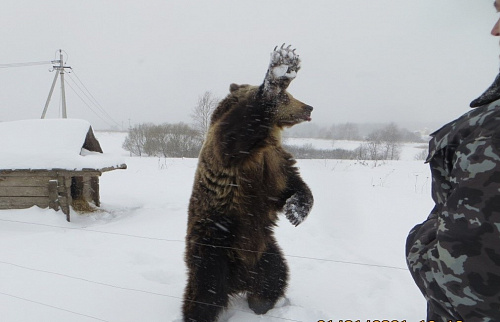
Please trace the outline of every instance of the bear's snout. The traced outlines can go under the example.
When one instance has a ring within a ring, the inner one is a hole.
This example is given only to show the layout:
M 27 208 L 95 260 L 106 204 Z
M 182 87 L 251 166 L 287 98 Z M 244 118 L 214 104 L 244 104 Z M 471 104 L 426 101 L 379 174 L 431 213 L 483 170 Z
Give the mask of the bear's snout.
M 311 113 L 313 109 L 313 107 L 309 105 L 305 105 L 303 106 L 304 114 L 304 120 L 309 121 L 311 121 Z
M 313 107 L 309 105 L 306 105 L 302 108 L 304 108 L 306 112 L 311 113 L 313 111 Z

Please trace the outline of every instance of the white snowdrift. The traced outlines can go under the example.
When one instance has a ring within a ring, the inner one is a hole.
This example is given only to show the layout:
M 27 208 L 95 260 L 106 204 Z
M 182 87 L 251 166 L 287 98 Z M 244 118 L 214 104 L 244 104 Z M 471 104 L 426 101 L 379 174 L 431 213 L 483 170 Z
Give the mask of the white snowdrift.
M 197 159 L 127 158 L 128 170 L 110 172 L 101 182 L 102 212 L 72 216 L 72 223 L 66 223 L 63 213 L 39 208 L 0 211 L 0 321 L 5 322 L 80 322 L 99 321 L 130 322 L 181 321 L 180 311 L 186 275 L 183 259 L 188 203 Z M 262 317 L 252 313 L 243 297 L 234 298 L 220 320 L 226 322 L 269 322 L 298 321 L 308 322 L 350 320 L 380 320 L 416 322 L 425 319 L 425 302 L 406 269 L 404 247 L 406 235 L 413 225 L 425 219 L 431 207 L 429 167 L 421 161 L 397 161 L 381 163 L 334 160 L 298 160 L 302 175 L 314 193 L 315 204 L 311 214 L 300 226 L 294 227 L 283 217 L 275 231 L 290 267 L 290 281 L 286 299 Z M 105 151 L 115 150 L 122 145 L 123 135 L 95 133 Z
M 80 170 L 86 168 L 100 169 L 110 167 L 116 167 L 124 163 L 123 159 L 114 155 L 88 152 L 82 149 L 87 133 L 92 126 L 87 121 L 71 119 L 35 119 L 0 123 L 0 169 L 53 169 Z

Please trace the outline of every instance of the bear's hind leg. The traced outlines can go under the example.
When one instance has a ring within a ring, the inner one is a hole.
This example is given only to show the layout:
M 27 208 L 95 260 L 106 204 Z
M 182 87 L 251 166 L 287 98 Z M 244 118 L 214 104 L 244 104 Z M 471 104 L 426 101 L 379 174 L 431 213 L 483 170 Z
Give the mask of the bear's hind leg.
M 249 307 L 257 314 L 264 314 L 274 307 L 279 298 L 283 296 L 287 287 L 288 275 L 288 267 L 279 248 L 274 240 L 269 245 L 266 251 L 254 268 L 250 270 L 248 289 L 248 299 Z
M 227 256 L 222 248 L 204 247 L 204 257 L 193 257 L 190 259 L 191 263 L 189 272 L 188 283 L 185 291 L 183 307 L 183 312 L 184 322 L 215 322 L 218 316 L 227 305 L 229 300 L 228 269 Z

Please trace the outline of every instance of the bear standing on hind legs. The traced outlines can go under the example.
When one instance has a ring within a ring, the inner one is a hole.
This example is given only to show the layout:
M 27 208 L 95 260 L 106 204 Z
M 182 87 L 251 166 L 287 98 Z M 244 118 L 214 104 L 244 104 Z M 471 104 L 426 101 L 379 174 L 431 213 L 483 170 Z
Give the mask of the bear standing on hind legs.
M 293 98 L 286 90 L 300 68 L 300 59 L 291 48 L 282 46 L 272 51 L 270 64 L 262 85 L 256 86 L 231 84 L 230 93 L 218 106 L 212 115 L 210 128 L 200 154 L 189 206 L 185 259 L 188 270 L 188 282 L 185 290 L 183 306 L 183 317 L 185 322 L 214 322 L 228 303 L 230 295 L 246 292 L 249 306 L 256 314 L 264 314 L 274 306 L 278 299 L 284 295 L 287 286 L 288 268 L 281 250 L 274 237 L 273 229 L 278 219 L 278 212 L 284 212 L 291 224 L 298 225 L 307 217 L 314 203 L 311 191 L 301 178 L 292 155 L 285 151 L 281 144 L 281 130 L 310 119 L 312 107 Z

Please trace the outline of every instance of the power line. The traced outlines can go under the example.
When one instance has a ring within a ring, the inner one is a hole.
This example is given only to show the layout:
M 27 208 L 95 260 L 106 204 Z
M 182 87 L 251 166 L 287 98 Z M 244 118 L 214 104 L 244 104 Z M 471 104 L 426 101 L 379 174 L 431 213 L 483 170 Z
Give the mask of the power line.
M 76 91 L 70 84 L 68 84 L 74 92 L 91 111 L 109 126 L 115 126 L 121 127 L 121 125 L 110 116 L 85 85 L 71 67 L 63 66 L 62 54 L 63 50 L 59 50 L 60 54 L 59 60 L 47 61 L 24 62 L 20 63 L 16 63 L 0 64 L 0 68 L 6 68 L 25 67 L 58 63 L 62 66 L 54 66 L 58 71 L 64 68 L 70 68 L 78 81 L 82 86 L 82 87 L 74 80 L 73 80 L 69 74 L 67 74 L 78 88 L 84 96 L 86 96 L 89 102 L 97 108 L 102 114 L 104 116 L 114 124 L 111 124 L 98 114 L 96 110 L 91 107 Z M 50 100 L 51 93 L 50 92 L 42 118 L 44 118 L 48 103 Z M 53 87 L 57 78 L 56 76 L 53 83 Z M 66 57 L 69 55 L 64 51 L 66 53 Z M 62 71 L 60 75 L 64 74 Z M 65 102 L 62 103 L 65 105 Z M 65 112 L 62 113 L 65 115 Z
M 107 232 L 105 231 L 95 230 L 79 227 L 66 227 L 54 225 L 27 222 L 12 220 L 0 219 L 0 221 L 24 224 L 40 226 L 63 229 L 67 229 L 84 231 L 103 234 L 134 238 L 177 243 L 185 243 L 185 240 L 159 238 L 127 234 L 123 233 Z M 296 255 L 283 254 L 284 257 L 319 261 L 361 266 L 382 268 L 406 271 L 408 270 L 405 268 L 387 265 L 371 264 L 349 261 L 320 258 Z M 243 249 L 225 246 L 214 245 L 196 242 L 192 243 L 203 246 L 226 249 L 271 255 L 280 256 L 282 255 L 278 253 L 265 252 Z
M 337 263 L 354 265 L 374 267 L 394 269 L 407 271 L 407 269 L 399 267 L 385 265 L 371 264 L 361 263 L 357 262 L 345 261 L 329 259 L 309 257 L 303 256 L 283 254 L 284 257 L 312 260 Z M 257 253 L 272 255 L 280 256 L 282 255 L 278 253 L 274 253 L 258 251 L 235 248 L 227 246 L 221 246 L 201 243 L 197 242 L 192 242 L 195 244 L 210 247 L 227 249 Z
M 95 107 L 106 117 L 112 122 L 119 127 L 122 126 L 111 117 L 97 100 L 95 97 L 85 85 L 78 76 L 74 70 L 73 68 L 71 74 L 68 74 L 69 77 L 74 84 L 88 100 L 91 104 Z M 73 79 L 71 75 L 72 74 L 77 78 L 78 82 Z M 107 124 L 111 126 L 109 123 Z
M 111 120 L 116 124 L 119 126 L 121 125 L 115 121 L 114 120 L 106 111 L 102 106 L 97 100 L 84 83 L 83 83 L 74 70 L 72 70 L 72 72 L 80 83 L 85 89 L 92 98 L 95 103 L 96 106 Z
M 75 94 L 95 115 L 108 125 L 111 126 L 111 124 L 109 123 L 102 117 L 86 102 L 76 91 L 70 83 L 66 82 L 66 83 Z
M 166 239 L 154 237 L 141 236 L 128 234 L 112 232 L 108 232 L 104 231 L 88 229 L 84 227 L 67 227 L 47 224 L 27 222 L 14 220 L 4 219 L 0 219 L 0 221 L 15 223 L 32 225 L 46 227 L 64 229 L 73 230 L 77 230 L 81 231 L 98 233 L 105 234 L 121 236 L 126 237 L 130 237 L 144 239 L 160 241 L 174 242 L 178 242 L 182 243 L 185 241 L 181 240 Z
M 22 269 L 44 273 L 72 279 L 103 286 L 128 291 L 130 291 L 182 300 L 183 298 L 176 296 L 137 289 L 113 285 L 108 283 L 99 282 L 79 277 L 28 267 L 3 261 L 0 260 L 0 264 L 8 265 Z M 75 230 L 123 237 L 134 238 L 156 241 L 180 243 L 184 244 L 185 240 L 159 238 L 112 232 L 89 229 L 82 227 L 66 227 L 54 225 L 28 222 L 20 221 L 16 220 L 0 219 L 0 221 L 21 224 L 31 225 L 54 228 Z M 360 263 L 359 262 L 345 261 L 311 257 L 292 255 L 282 255 L 285 257 L 319 261 L 362 266 L 401 270 L 407 271 L 406 268 L 384 265 Z M 281 256 L 282 254 L 266 252 L 261 252 L 230 247 L 199 243 L 195 243 L 203 246 L 230 249 L 241 251 Z M 302 322 L 302 321 L 266 315 L 267 316 L 287 321 Z M 191 301 L 196 303 L 223 308 L 223 306 L 207 303 L 195 301 Z M 234 308 L 227 308 L 230 310 L 239 311 L 245 313 L 252 314 L 252 312 Z M 9 295 L 9 294 L 0 293 L 9 296 Z
M 101 114 L 106 117 L 119 127 L 121 125 L 113 119 L 104 109 L 76 74 L 70 66 L 66 66 L 63 55 L 63 49 L 58 49 L 59 59 L 49 62 L 34 62 L 28 63 L 8 64 L 0 65 L 1 68 L 26 66 L 35 64 L 50 63 L 58 63 L 58 65 L 53 67 L 52 71 L 56 71 L 49 94 L 41 118 L 44 119 L 46 114 L 53 91 L 58 77 L 60 77 L 61 87 L 63 118 L 67 118 L 66 110 L 65 87 L 66 83 L 86 106 L 98 117 L 103 121 L 110 126 L 114 126 L 107 121 L 93 108 L 89 105 L 94 105 Z M 66 82 L 64 76 L 66 73 L 73 83 L 88 100 L 88 102 L 81 96 L 71 84 Z M 85 90 L 71 77 L 70 73 L 72 71 Z M 68 73 L 64 72 L 67 68 L 71 71 Z M 66 61 L 68 56 L 65 50 L 66 56 Z
M 66 312 L 85 317 L 100 321 L 109 322 L 111 322 L 110 321 L 102 319 L 92 316 L 80 313 L 48 304 L 32 300 L 22 297 L 6 293 L 0 291 L 0 295 L 2 295 L 10 297 L 29 302 L 55 309 Z
M 152 295 L 171 298 L 180 300 L 184 300 L 181 297 L 143 290 L 138 289 L 119 286 L 107 283 L 99 282 L 88 279 L 55 272 L 33 268 L 3 261 L 0 260 L 0 264 L 7 265 L 26 270 L 53 275 L 89 283 L 121 290 L 130 291 Z M 209 303 L 191 300 L 186 300 L 194 303 L 201 304 L 209 306 L 213 306 L 221 308 L 227 308 L 220 305 Z M 44 304 L 47 306 L 62 310 L 81 315 L 89 317 L 102 321 L 107 321 L 104 320 L 74 312 L 57 307 Z M 270 317 L 288 321 L 303 322 L 303 321 L 285 318 L 269 315 L 266 317 Z M 250 314 L 254 314 L 252 312 L 240 309 L 232 308 L 228 308 L 231 310 L 237 311 Z M 9 296 L 13 295 L 0 292 L 0 293 Z M 30 300 L 22 298 L 23 299 L 32 302 L 34 302 Z M 13 297 L 19 298 L 20 297 L 13 296 Z M 42 303 L 35 302 L 35 303 L 42 304 Z
M 81 92 L 89 101 L 92 104 L 96 107 L 100 109 L 102 113 L 102 109 L 97 106 L 90 96 L 84 91 L 76 81 L 72 78 L 70 74 L 68 74 L 69 78 L 73 83 Z M 73 89 L 74 91 L 74 88 Z
M 26 67 L 40 65 L 51 64 L 54 62 L 50 61 L 39 61 L 37 62 L 32 62 L 16 63 L 4 64 L 0 64 L 0 68 L 9 68 L 22 67 Z

